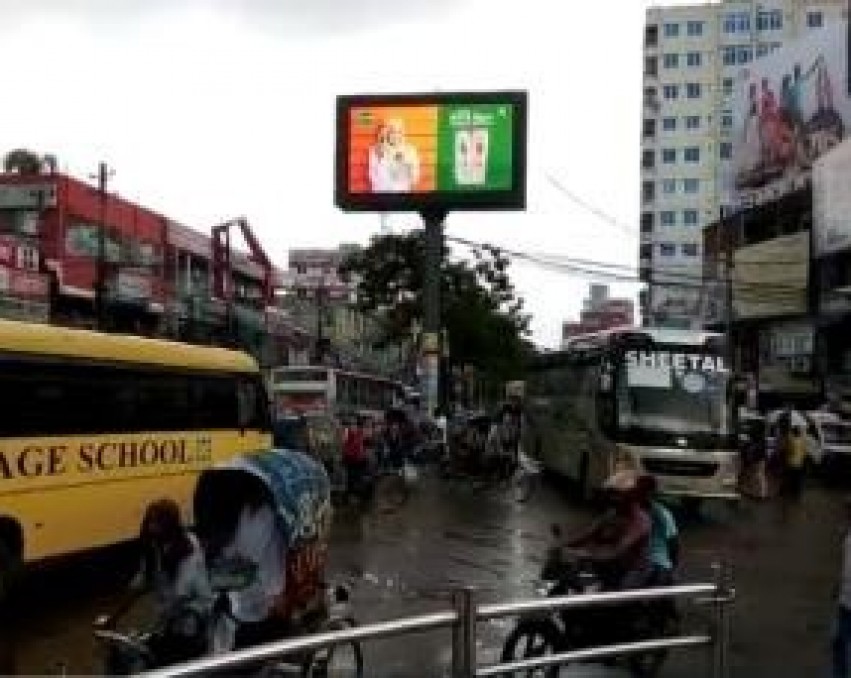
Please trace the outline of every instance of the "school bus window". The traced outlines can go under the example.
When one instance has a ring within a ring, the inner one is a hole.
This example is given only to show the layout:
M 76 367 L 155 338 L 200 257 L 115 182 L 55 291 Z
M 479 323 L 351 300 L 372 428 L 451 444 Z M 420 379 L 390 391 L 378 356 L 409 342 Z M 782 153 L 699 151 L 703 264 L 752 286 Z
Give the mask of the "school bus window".
M 255 380 L 241 379 L 238 386 L 239 428 L 244 429 L 263 429 L 268 428 L 268 410 L 265 391 L 261 383 Z
M 187 378 L 175 375 L 147 375 L 135 381 L 138 400 L 137 408 L 138 418 L 133 427 L 138 430 L 171 431 L 192 428 L 193 421 L 189 383 Z
M 236 380 L 228 378 L 207 377 L 198 380 L 196 384 L 196 404 L 200 427 L 204 429 L 233 429 L 239 426 Z

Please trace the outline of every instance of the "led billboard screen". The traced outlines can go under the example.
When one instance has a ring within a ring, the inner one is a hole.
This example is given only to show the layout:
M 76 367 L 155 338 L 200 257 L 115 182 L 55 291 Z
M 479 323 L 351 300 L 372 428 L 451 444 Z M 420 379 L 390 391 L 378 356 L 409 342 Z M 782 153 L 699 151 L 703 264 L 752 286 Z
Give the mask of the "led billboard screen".
M 360 211 L 408 211 L 472 209 L 521 209 L 525 208 L 526 94 L 518 92 L 491 92 L 483 93 L 364 96 L 344 96 L 337 100 L 336 202 L 342 209 Z

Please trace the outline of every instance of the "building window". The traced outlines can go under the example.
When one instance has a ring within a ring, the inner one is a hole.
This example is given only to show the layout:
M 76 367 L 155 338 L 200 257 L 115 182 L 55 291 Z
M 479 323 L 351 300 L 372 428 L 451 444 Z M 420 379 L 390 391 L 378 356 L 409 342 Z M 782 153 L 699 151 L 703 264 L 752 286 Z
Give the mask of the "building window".
M 658 25 L 648 25 L 645 30 L 645 46 L 649 47 L 653 47 L 657 46 L 658 42 Z
M 781 30 L 783 26 L 783 14 L 782 10 L 777 9 L 773 10 L 759 11 L 756 16 L 756 27 L 758 31 Z
M 721 117 L 721 126 L 722 130 L 728 131 L 732 129 L 733 125 L 733 116 L 731 112 L 725 111 Z
M 684 243 L 681 247 L 682 254 L 687 257 L 697 257 L 699 253 L 699 248 L 697 244 L 691 243 Z
M 722 81 L 722 91 L 725 96 L 731 96 L 733 92 L 734 82 L 733 78 L 724 78 Z
M 700 116 L 691 115 L 686 117 L 686 128 L 689 130 L 696 130 L 700 128 Z
M 678 98 L 679 92 L 679 87 L 676 85 L 669 84 L 663 86 L 663 95 L 665 99 L 670 100 L 674 100 Z
M 700 151 L 699 147 L 688 147 L 684 149 L 684 161 L 690 163 L 696 163 L 700 162 Z
M 679 64 L 679 54 L 675 53 L 666 53 L 663 57 L 663 64 L 666 69 L 671 69 L 678 68 Z
M 690 67 L 700 67 L 702 64 L 702 53 L 698 52 L 689 52 L 687 55 L 687 65 Z
M 687 97 L 691 99 L 699 98 L 701 95 L 702 88 L 700 83 L 688 83 L 686 87 L 687 93 Z
M 664 257 L 668 257 L 675 256 L 676 252 L 676 248 L 675 244 L 671 243 L 662 243 L 659 245 L 660 255 Z
M 652 258 L 652 244 L 642 244 L 640 246 L 639 253 L 640 259 L 644 259 L 648 260 Z
M 775 9 L 770 12 L 770 17 L 769 22 L 771 30 L 782 30 L 783 26 L 783 12 L 779 9 Z
M 655 183 L 651 181 L 643 181 L 642 184 L 642 200 L 645 202 L 652 202 L 655 198 Z
M 662 180 L 663 193 L 669 195 L 676 193 L 676 180 L 668 178 Z
M 655 169 L 655 151 L 651 150 L 644 150 L 642 153 L 642 167 L 646 169 Z
M 656 119 L 644 119 L 642 129 L 642 133 L 644 137 L 650 138 L 655 137 L 656 131 Z
M 733 46 L 726 46 L 723 50 L 722 58 L 724 65 L 731 66 L 736 64 L 737 54 L 737 48 Z
M 685 193 L 692 194 L 699 192 L 699 180 L 695 178 L 688 178 L 683 180 L 683 189 Z
M 17 263 L 19 268 L 31 271 L 39 271 L 39 252 L 37 248 L 28 246 L 20 245 L 17 250 Z
M 719 147 L 719 155 L 722 160 L 728 160 L 732 159 L 732 142 L 722 142 Z
M 823 27 L 824 18 L 822 12 L 818 11 L 811 11 L 807 13 L 806 21 L 808 28 L 819 28 Z
M 673 211 L 661 211 L 660 216 L 661 222 L 663 226 L 672 226 L 676 225 L 676 213 Z
M 679 28 L 680 28 L 678 23 L 664 23 L 664 34 L 666 38 L 675 38 L 679 36 Z
M 675 131 L 677 127 L 677 119 L 674 117 L 665 117 L 662 122 L 662 126 L 664 131 L 669 132 Z
M 704 29 L 704 21 L 687 21 L 687 35 L 694 37 L 698 37 L 703 35 Z
M 683 221 L 684 225 L 691 226 L 696 226 L 698 223 L 698 211 L 694 209 L 687 209 L 683 211 Z
M 745 12 L 733 12 L 725 15 L 723 21 L 723 31 L 726 33 L 746 33 L 750 31 L 751 25 L 751 18 L 749 13 Z
M 752 59 L 752 50 L 750 46 L 741 46 L 737 48 L 737 63 L 742 64 L 749 63 Z
M 676 149 L 667 148 L 662 150 L 662 160 L 663 164 L 671 164 L 676 163 Z
M 645 212 L 641 214 L 641 218 L 640 223 L 641 233 L 648 234 L 652 233 L 654 229 L 654 213 L 650 212 Z
M 656 56 L 649 56 L 645 58 L 645 76 L 654 77 L 658 76 L 658 60 Z

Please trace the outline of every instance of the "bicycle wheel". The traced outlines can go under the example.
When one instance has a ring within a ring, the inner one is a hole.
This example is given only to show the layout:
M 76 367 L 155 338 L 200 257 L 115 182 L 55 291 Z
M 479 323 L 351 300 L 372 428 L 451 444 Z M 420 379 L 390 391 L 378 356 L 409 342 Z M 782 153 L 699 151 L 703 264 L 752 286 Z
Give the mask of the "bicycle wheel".
M 349 641 L 314 653 L 304 665 L 302 675 L 306 678 L 363 678 L 363 658 L 361 646 L 357 641 Z M 328 624 L 326 631 L 342 630 L 356 625 L 354 621 L 349 619 L 340 619 Z
M 389 512 L 397 510 L 405 504 L 409 495 L 409 489 L 405 480 L 400 473 L 383 474 L 377 478 L 374 491 L 374 499 L 375 507 L 380 511 L 385 512 Z
M 550 621 L 542 619 L 521 620 L 506 640 L 501 655 L 501 662 L 506 663 L 526 659 L 539 658 L 556 652 L 560 641 L 560 634 L 558 628 Z M 526 671 L 515 671 L 511 675 L 515 677 L 524 677 L 557 678 L 559 671 L 558 665 Z

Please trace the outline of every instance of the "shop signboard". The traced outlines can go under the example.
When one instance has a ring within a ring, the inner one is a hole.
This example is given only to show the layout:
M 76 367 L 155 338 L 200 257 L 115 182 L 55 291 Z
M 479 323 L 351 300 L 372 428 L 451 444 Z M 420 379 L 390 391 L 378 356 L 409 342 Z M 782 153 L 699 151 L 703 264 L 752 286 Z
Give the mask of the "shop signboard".
M 49 285 L 47 275 L 37 272 L 13 268 L 5 265 L 0 265 L 0 294 L 13 297 L 37 300 L 45 300 L 49 293 Z
M 57 202 L 56 187 L 54 183 L 40 183 L 21 183 L 0 185 L 0 209 L 24 209 L 33 210 L 56 207 Z
M 820 158 L 814 166 L 812 179 L 813 197 L 814 252 L 815 257 L 821 257 L 851 248 L 851 173 L 851 140 L 847 140 Z
M 337 103 L 336 204 L 343 209 L 353 211 L 412 211 L 474 209 L 525 209 L 526 119 L 527 95 L 523 92 L 476 93 L 341 96 Z
M 810 231 L 802 231 L 797 233 L 778 237 L 768 241 L 740 248 L 734 253 L 733 284 L 733 309 L 735 319 L 754 319 L 806 313 L 808 306 L 808 285 L 810 249 Z

